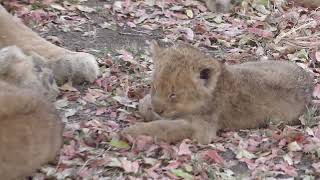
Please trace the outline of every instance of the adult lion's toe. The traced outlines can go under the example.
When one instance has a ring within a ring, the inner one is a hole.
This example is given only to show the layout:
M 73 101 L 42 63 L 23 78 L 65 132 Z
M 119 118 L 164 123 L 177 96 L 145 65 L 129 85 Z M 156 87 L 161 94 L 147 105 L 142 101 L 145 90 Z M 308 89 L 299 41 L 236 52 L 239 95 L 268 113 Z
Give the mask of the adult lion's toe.
M 56 60 L 50 61 L 50 66 L 54 73 L 58 84 L 62 84 L 70 80 L 74 83 L 77 84 L 81 83 L 85 81 L 92 82 L 97 79 L 97 78 L 100 74 L 100 72 L 98 64 L 95 57 L 92 55 L 87 53 L 81 52 L 72 52 L 68 51 L 68 52 L 64 54 L 57 57 L 56 56 Z

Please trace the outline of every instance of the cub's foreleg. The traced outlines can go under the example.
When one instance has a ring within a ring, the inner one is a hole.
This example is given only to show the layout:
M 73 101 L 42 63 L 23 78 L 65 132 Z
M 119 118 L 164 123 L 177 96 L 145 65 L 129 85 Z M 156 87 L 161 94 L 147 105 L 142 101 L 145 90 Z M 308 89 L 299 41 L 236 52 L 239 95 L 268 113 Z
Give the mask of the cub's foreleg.
M 215 138 L 216 134 L 216 130 L 208 123 L 204 121 L 200 120 L 194 120 L 196 121 L 188 120 L 183 120 L 160 120 L 149 122 L 138 123 L 127 128 L 122 131 L 123 136 L 124 135 L 128 134 L 132 136 L 145 135 L 152 136 L 157 140 L 161 140 L 170 143 L 178 142 L 184 139 L 192 139 L 197 141 L 202 144 L 207 144 L 211 142 Z
M 152 106 L 151 102 L 151 98 L 150 94 L 149 94 L 144 97 L 144 98 L 139 101 L 138 110 L 139 108 L 139 113 L 142 117 L 144 121 L 151 121 L 163 119 L 161 117 L 154 112 Z

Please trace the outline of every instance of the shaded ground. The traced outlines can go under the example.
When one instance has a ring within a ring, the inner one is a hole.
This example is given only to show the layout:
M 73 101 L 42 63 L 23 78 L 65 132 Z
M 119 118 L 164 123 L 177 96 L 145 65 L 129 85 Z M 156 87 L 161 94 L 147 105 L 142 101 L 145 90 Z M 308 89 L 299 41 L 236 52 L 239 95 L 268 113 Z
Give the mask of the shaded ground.
M 77 87 L 63 86 L 60 99 L 56 102 L 56 106 L 60 111 L 66 126 L 64 134 L 65 143 L 56 164 L 46 165 L 34 175 L 34 179 L 209 179 L 320 179 L 320 128 L 317 115 L 317 108 L 311 108 L 302 118 L 304 125 L 294 127 L 281 125 L 258 130 L 246 130 L 235 132 L 222 132 L 220 136 L 214 143 L 207 146 L 200 146 L 188 139 L 178 144 L 171 145 L 161 142 L 151 143 L 147 137 L 125 141 L 119 140 L 117 132 L 124 127 L 140 119 L 136 111 L 137 102 L 148 92 L 151 72 L 153 67 L 147 47 L 147 40 L 160 39 L 168 43 L 183 41 L 194 45 L 229 64 L 241 63 L 246 61 L 271 59 L 293 61 L 307 70 L 315 73 L 315 84 L 318 80 L 320 54 L 318 47 L 320 43 L 319 25 L 320 11 L 285 5 L 279 5 L 277 1 L 263 0 L 259 1 L 249 0 L 233 13 L 224 15 L 207 12 L 202 3 L 190 0 L 138 1 L 114 1 L 91 0 L 80 2 L 76 0 L 44 1 L 29 1 L 23 3 L 16 1 L 8 1 L 7 8 L 12 8 L 27 24 L 49 40 L 60 45 L 76 51 L 85 51 L 95 54 L 104 75 L 93 84 L 87 84 Z M 314 92 L 315 100 L 320 97 L 320 87 Z
M 102 51 L 111 52 L 120 49 L 130 49 L 136 51 L 145 50 L 147 45 L 145 41 L 153 39 L 157 39 L 164 36 L 159 32 L 155 31 L 151 32 L 144 32 L 142 28 L 133 29 L 127 26 L 119 27 L 115 22 L 115 17 L 111 12 L 101 8 L 106 4 L 111 4 L 104 1 L 95 0 L 84 3 L 90 7 L 97 9 L 97 12 L 88 14 L 84 14 L 86 15 L 88 21 L 81 25 L 83 31 L 82 32 L 72 31 L 65 33 L 61 32 L 61 29 L 57 28 L 50 28 L 49 31 L 45 32 L 44 36 L 51 35 L 58 37 L 59 39 L 63 39 L 63 45 L 73 50 L 83 49 L 93 49 Z M 103 28 L 98 24 L 102 24 L 106 22 L 114 22 L 114 23 L 110 29 Z M 87 36 L 83 38 L 83 32 L 87 32 L 89 32 Z

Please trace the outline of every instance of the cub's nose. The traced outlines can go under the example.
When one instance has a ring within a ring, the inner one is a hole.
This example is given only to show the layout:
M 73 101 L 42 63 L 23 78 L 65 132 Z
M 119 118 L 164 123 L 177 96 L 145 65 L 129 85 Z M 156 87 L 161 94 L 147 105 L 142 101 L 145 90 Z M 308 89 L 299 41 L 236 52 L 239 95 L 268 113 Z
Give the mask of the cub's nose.
M 156 108 L 154 110 L 157 114 L 161 116 L 164 112 L 164 109 Z
M 155 112 L 159 115 L 161 116 L 165 111 L 165 106 L 163 102 L 158 99 L 158 98 L 155 97 L 151 99 L 152 109 L 153 107 L 154 112 Z

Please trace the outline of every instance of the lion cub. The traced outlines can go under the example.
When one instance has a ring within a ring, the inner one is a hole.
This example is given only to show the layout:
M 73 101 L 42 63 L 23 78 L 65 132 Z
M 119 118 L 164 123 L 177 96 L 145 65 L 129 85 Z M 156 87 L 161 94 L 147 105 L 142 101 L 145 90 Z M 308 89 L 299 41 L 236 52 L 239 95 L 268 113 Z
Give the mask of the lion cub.
M 236 65 L 225 65 L 218 61 L 206 55 L 194 47 L 187 45 L 179 45 L 175 47 L 167 48 L 161 48 L 157 44 L 153 44 L 153 59 L 155 66 L 151 91 L 151 95 L 142 101 L 145 104 L 151 104 L 152 110 L 148 109 L 144 115 L 153 118 L 161 117 L 161 120 L 137 124 L 127 128 L 122 132 L 125 134 L 136 135 L 143 134 L 150 135 L 162 140 L 173 142 L 187 138 L 194 139 L 203 144 L 209 143 L 215 138 L 217 130 L 222 129 L 238 129 L 255 128 L 263 126 L 271 122 L 275 123 L 284 122 L 289 124 L 297 123 L 298 118 L 304 111 L 311 100 L 311 96 L 313 88 L 312 77 L 305 71 L 293 63 L 281 61 L 272 61 L 252 62 Z

